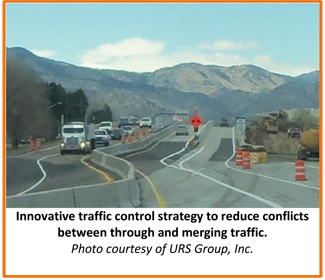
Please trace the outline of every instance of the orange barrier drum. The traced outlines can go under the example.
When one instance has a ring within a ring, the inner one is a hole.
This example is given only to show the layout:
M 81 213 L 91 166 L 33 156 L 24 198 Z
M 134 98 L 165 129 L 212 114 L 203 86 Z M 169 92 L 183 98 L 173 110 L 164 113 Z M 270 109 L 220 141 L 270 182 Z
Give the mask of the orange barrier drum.
M 243 157 L 243 169 L 251 169 L 251 164 L 250 153 L 248 152 L 244 152 Z
M 305 162 L 302 160 L 297 160 L 295 163 L 295 180 L 298 181 L 306 181 L 307 179 L 305 173 Z
M 236 152 L 236 164 L 234 165 L 239 166 L 243 166 L 243 151 L 241 149 L 237 149 Z

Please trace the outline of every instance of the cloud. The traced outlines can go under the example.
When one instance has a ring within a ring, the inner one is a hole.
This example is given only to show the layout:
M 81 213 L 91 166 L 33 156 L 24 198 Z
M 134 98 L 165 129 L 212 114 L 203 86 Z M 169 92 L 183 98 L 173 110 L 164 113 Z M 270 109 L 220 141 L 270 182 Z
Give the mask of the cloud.
M 109 62 L 110 59 L 115 59 L 117 58 L 122 59 L 130 57 L 153 56 L 159 55 L 165 46 L 165 43 L 161 41 L 150 41 L 145 39 L 139 38 L 133 38 L 129 39 L 126 39 L 116 43 L 111 43 L 102 45 L 92 50 L 87 51 L 82 57 L 81 60 L 82 65 L 97 64 L 101 64 Z
M 31 50 L 31 52 L 38 56 L 43 57 L 55 57 L 56 53 L 54 51 L 48 50 L 40 50 L 35 49 Z
M 279 62 L 273 59 L 271 56 L 267 55 L 258 55 L 253 58 L 252 64 L 259 66 L 269 71 L 277 73 L 284 74 L 292 76 L 297 76 L 301 74 L 310 72 L 319 69 L 319 66 L 312 65 L 307 63 L 302 63 L 298 65 L 291 65 L 287 63 Z
M 161 68 L 167 67 L 171 67 L 178 64 L 194 62 L 206 65 L 210 65 L 229 66 L 245 64 L 252 64 L 263 68 L 269 71 L 293 76 L 319 69 L 310 65 L 292 65 L 277 61 L 269 55 L 249 55 L 243 50 L 254 49 L 260 49 L 255 42 L 239 42 L 232 40 L 218 40 L 211 44 L 203 44 L 190 50 L 179 50 L 169 53 L 164 52 L 166 44 L 162 41 L 154 41 L 141 38 L 130 38 L 118 42 L 101 45 L 94 49 L 85 52 L 81 57 L 79 66 L 101 69 L 106 69 L 123 70 L 135 72 L 152 72 Z
M 221 51 L 225 51 L 244 50 L 255 49 L 259 49 L 259 47 L 255 42 L 251 41 L 244 42 L 240 42 L 233 40 L 218 40 L 211 44 L 203 44 L 198 47 L 202 49 Z

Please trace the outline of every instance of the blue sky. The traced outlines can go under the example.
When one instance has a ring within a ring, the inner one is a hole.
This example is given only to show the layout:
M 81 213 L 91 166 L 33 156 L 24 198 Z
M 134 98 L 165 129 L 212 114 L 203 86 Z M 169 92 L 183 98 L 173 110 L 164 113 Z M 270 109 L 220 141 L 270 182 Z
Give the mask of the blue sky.
M 319 3 L 255 3 L 193 3 L 173 3 L 169 4 L 155 3 L 101 3 L 76 3 L 72 4 L 64 3 L 6 3 L 6 47 L 24 47 L 37 55 L 81 66 L 105 69 L 114 69 L 138 72 L 154 71 L 160 68 L 188 62 L 226 66 L 245 64 L 254 64 L 270 71 L 294 76 L 319 69 Z

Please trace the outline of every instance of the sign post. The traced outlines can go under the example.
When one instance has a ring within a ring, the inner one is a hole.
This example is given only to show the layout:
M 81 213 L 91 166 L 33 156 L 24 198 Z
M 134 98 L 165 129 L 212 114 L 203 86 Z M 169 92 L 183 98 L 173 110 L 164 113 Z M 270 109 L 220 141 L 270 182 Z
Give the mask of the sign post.
M 236 126 L 237 128 L 243 136 L 245 140 L 245 136 L 246 122 L 245 117 L 241 116 L 242 117 L 236 117 Z

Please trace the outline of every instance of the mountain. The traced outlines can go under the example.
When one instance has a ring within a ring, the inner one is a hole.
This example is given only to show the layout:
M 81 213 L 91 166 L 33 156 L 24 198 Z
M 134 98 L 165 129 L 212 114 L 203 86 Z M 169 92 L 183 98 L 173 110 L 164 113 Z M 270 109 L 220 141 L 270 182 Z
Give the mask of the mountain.
M 305 82 L 312 83 L 319 83 L 319 72 L 318 70 L 316 71 L 311 71 L 313 72 L 303 74 L 298 76 L 297 79 L 298 79 Z
M 116 117 L 121 116 L 135 115 L 142 116 L 152 116 L 160 112 L 181 112 L 188 111 L 193 114 L 195 106 L 199 108 L 200 115 L 206 119 L 219 119 L 223 117 L 231 118 L 237 115 L 252 115 L 256 113 L 280 109 L 304 108 L 308 107 L 319 108 L 319 82 L 316 74 L 308 73 L 295 78 L 290 76 L 273 73 L 261 68 L 251 65 L 225 67 L 210 65 L 205 66 L 197 63 L 187 63 L 161 69 L 151 73 L 136 73 L 124 71 L 91 69 L 40 57 L 22 48 L 7 48 L 7 59 L 13 58 L 21 60 L 45 82 L 53 82 L 61 84 L 68 91 L 73 91 L 81 87 L 88 96 L 91 110 L 102 108 L 105 103 L 109 104 Z
M 292 79 L 291 77 L 277 74 L 269 72 L 261 68 L 251 65 L 246 65 L 227 67 L 216 66 L 210 65 L 206 66 L 195 63 L 185 63 L 170 68 L 166 68 L 155 71 L 149 78 L 149 84 L 156 86 L 179 90 L 185 92 L 199 92 L 214 96 L 223 90 L 239 90 L 254 93 L 259 93 L 272 90 L 277 87 Z

